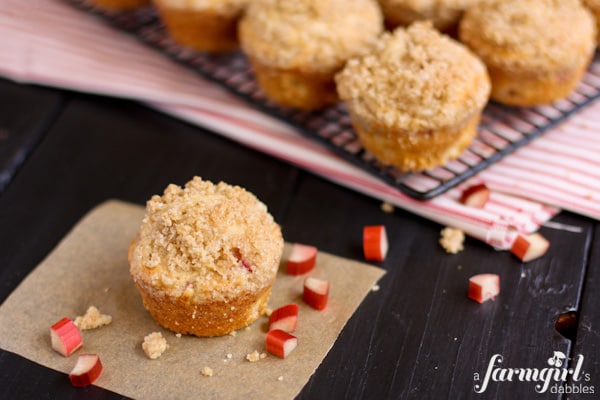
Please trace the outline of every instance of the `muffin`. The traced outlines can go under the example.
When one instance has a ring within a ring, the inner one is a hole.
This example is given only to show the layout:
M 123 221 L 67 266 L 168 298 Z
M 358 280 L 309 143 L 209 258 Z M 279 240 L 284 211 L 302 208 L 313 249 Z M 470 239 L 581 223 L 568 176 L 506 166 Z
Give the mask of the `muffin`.
M 375 0 L 262 0 L 250 3 L 239 27 L 240 40 L 242 49 L 248 57 L 253 68 L 257 81 L 267 98 L 281 106 L 309 110 L 321 108 L 339 101 L 332 76 L 344 66 L 347 59 L 366 53 L 383 29 L 383 18 L 379 7 Z
M 596 29 L 593 15 L 577 0 L 489 0 L 477 4 L 466 11 L 459 26 L 459 39 L 471 48 L 484 62 L 488 69 L 492 83 L 491 99 L 505 104 L 519 106 L 530 106 L 546 104 L 568 96 L 580 81 L 593 55 L 596 44 Z
M 597 43 L 600 43 L 600 0 L 582 0 L 582 2 L 592 13 L 594 17 L 596 23 L 597 37 L 596 39 Z
M 461 17 L 465 9 L 471 5 L 482 0 L 378 0 L 382 9 L 387 27 L 393 29 L 399 26 L 407 26 L 417 21 L 431 20 L 436 29 L 448 33 L 454 33 Z
M 221 183 L 215 184 L 195 177 L 183 187 L 171 184 L 165 189 L 162 196 L 155 195 L 147 202 L 146 212 L 136 237 L 129 247 L 130 274 L 147 310 L 160 325 L 177 333 L 206 337 L 223 335 L 248 325 L 254 321 L 264 312 L 279 265 L 284 245 L 280 228 L 268 212 L 267 207 L 252 194 L 241 187 Z
M 150 0 L 90 0 L 90 3 L 99 8 L 104 10 L 111 11 L 124 11 L 131 10 L 145 6 L 150 4 Z
M 468 48 L 446 35 L 440 33 L 427 22 L 417 22 L 406 28 L 398 28 L 392 33 L 384 34 L 371 54 L 350 60 L 345 67 L 335 78 L 341 99 L 345 101 L 355 130 L 363 147 L 383 163 L 392 165 L 405 172 L 433 168 L 459 156 L 476 135 L 481 113 L 488 100 L 490 89 L 490 82 L 485 66 Z
M 153 0 L 160 17 L 172 39 L 176 42 L 191 49 L 202 52 L 231 52 L 239 47 L 237 27 L 238 21 L 249 0 Z

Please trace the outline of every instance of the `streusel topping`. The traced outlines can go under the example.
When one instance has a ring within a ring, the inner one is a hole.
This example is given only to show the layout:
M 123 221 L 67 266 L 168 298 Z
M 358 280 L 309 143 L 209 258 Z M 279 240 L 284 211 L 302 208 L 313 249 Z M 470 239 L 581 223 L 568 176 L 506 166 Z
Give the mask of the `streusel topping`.
M 250 3 L 240 25 L 240 40 L 243 50 L 262 63 L 273 67 L 288 68 L 312 68 L 317 71 L 329 71 L 339 69 L 348 58 L 365 53 L 383 30 L 383 20 L 380 9 L 375 0 L 258 0 Z
M 452 24 L 456 23 L 465 9 L 475 3 L 482 0 L 378 0 L 384 12 L 384 15 L 389 15 L 401 22 L 406 23 L 419 20 L 432 20 L 437 28 L 448 27 Z
M 190 298 L 197 302 L 210 301 L 225 301 L 242 293 L 255 293 L 273 282 L 283 250 L 283 240 L 280 228 L 268 212 L 267 207 L 251 193 L 238 186 L 232 186 L 221 182 L 216 185 L 195 176 L 184 188 L 172 184 L 167 187 L 162 196 L 155 195 L 147 202 L 146 213 L 138 233 L 137 243 L 132 254 L 131 273 L 137 283 L 153 290 L 163 291 L 175 297 L 181 296 Z
M 342 99 L 352 103 L 352 109 L 359 115 L 374 119 L 388 127 L 397 127 L 411 131 L 418 131 L 450 126 L 463 121 L 484 107 L 489 97 L 490 85 L 486 69 L 482 62 L 463 45 L 433 29 L 430 23 L 416 22 L 406 29 L 398 28 L 392 33 L 384 34 L 372 53 L 363 57 L 350 60 L 342 71 L 335 76 L 339 94 Z
M 471 47 L 488 63 L 500 66 L 522 65 L 532 69 L 543 69 L 553 68 L 558 65 L 567 65 L 580 54 L 590 54 L 595 46 L 596 26 L 591 13 L 577 0 L 488 0 L 477 4 L 467 10 L 460 26 L 460 38 Z

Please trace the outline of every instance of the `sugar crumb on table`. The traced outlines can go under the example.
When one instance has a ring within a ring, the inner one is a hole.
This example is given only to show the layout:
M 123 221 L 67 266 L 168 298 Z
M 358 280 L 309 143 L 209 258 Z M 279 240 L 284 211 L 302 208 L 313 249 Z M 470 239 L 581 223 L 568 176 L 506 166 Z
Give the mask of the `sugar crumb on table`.
M 144 337 L 144 340 L 142 344 L 142 347 L 146 355 L 151 359 L 156 359 L 160 357 L 168 348 L 168 344 L 166 340 L 160 332 L 153 332 Z
M 447 253 L 455 254 L 463 250 L 463 243 L 465 239 L 465 236 L 463 231 L 459 229 L 447 227 L 441 230 L 441 237 L 439 241 L 440 245 L 445 249 Z
M 110 324 L 112 321 L 112 316 L 101 313 L 96 307 L 92 305 L 88 308 L 83 316 L 77 316 L 74 321 L 75 325 L 81 330 L 88 330 L 97 328 L 106 325 Z

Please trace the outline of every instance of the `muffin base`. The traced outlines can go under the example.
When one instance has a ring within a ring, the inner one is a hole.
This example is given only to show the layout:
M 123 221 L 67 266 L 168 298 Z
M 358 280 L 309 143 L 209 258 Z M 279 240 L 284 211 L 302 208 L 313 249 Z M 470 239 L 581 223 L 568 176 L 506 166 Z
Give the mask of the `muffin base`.
M 488 65 L 488 70 L 492 83 L 491 99 L 511 106 L 533 106 L 547 104 L 566 97 L 573 91 L 581 80 L 589 63 L 590 57 L 575 67 L 559 69 L 545 73 L 541 71 L 506 69 Z
M 154 0 L 160 16 L 168 31 L 173 40 L 182 45 L 197 51 L 206 52 L 228 52 L 236 50 L 239 46 L 237 28 L 238 15 L 223 15 L 210 10 L 192 10 L 170 7 L 159 0 Z
M 476 136 L 481 114 L 481 112 L 477 112 L 458 125 L 436 130 L 428 130 L 413 132 L 398 128 L 389 128 L 376 121 L 369 122 L 352 111 L 350 106 L 349 111 L 353 125 L 362 144 L 373 156 L 383 163 L 394 166 L 404 172 L 414 172 L 432 168 L 442 165 L 449 161 L 457 158 L 470 144 Z
M 335 73 L 311 72 L 294 69 L 288 70 L 265 65 L 250 56 L 250 61 L 256 78 L 259 85 L 266 97 L 281 106 L 295 108 L 305 110 L 314 110 L 335 104 L 339 101 L 333 77 Z
M 121 11 L 122 10 L 130 10 L 145 6 L 150 4 L 150 0 L 91 0 L 92 4 L 100 8 L 107 10 Z
M 213 302 L 202 304 L 196 304 L 184 297 L 174 297 L 166 294 L 158 295 L 150 292 L 136 282 L 135 285 L 140 294 L 145 308 L 160 325 L 176 333 L 187 334 L 203 337 L 221 336 L 245 327 L 259 318 L 265 311 L 271 292 L 271 286 L 267 287 L 258 293 L 246 293 L 228 302 Z

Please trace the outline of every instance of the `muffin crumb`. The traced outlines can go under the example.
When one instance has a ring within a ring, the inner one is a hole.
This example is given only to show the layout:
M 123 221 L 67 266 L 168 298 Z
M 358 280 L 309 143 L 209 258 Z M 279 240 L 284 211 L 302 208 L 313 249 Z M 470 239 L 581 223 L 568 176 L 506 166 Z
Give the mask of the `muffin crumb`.
M 101 314 L 99 310 L 94 306 L 90 306 L 86 311 L 86 313 L 82 316 L 77 316 L 74 321 L 75 325 L 82 330 L 88 330 L 97 328 L 106 325 L 110 324 L 112 321 L 112 316 L 104 314 Z
M 208 377 L 212 377 L 214 374 L 214 373 L 213 369 L 207 366 L 206 366 L 202 368 L 201 374 L 204 376 Z
M 144 337 L 144 340 L 142 344 L 142 347 L 146 355 L 151 359 L 156 359 L 160 357 L 164 353 L 168 347 L 168 344 L 166 340 L 160 332 L 153 332 Z
M 246 355 L 246 360 L 248 360 L 250 362 L 256 362 L 260 360 L 262 358 L 260 353 L 256 350 L 253 351 L 253 352 Z
M 463 250 L 463 244 L 465 237 L 463 230 L 447 227 L 441 230 L 441 237 L 439 242 L 446 252 L 451 254 L 455 254 Z

